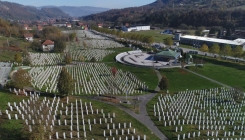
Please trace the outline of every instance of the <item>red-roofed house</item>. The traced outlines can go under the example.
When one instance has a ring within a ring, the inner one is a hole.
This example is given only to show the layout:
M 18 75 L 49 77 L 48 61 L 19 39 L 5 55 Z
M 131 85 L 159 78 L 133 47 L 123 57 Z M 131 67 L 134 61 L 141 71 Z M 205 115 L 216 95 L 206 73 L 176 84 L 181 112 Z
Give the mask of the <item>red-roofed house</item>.
M 23 27 L 24 30 L 28 30 L 28 27 L 30 27 L 26 24 L 24 24 Z
M 66 26 L 67 28 L 71 28 L 73 26 L 69 23 L 67 23 Z
M 50 40 L 45 40 L 42 44 L 43 51 L 49 51 L 54 50 L 54 42 Z
M 37 29 L 38 31 L 42 31 L 43 29 L 44 28 L 40 25 L 37 25 Z
M 97 25 L 99 26 L 97 27 L 102 28 L 103 26 L 103 24 L 101 23 Z
M 24 34 L 24 39 L 25 37 L 26 41 L 30 41 L 31 43 L 33 40 L 33 34 Z

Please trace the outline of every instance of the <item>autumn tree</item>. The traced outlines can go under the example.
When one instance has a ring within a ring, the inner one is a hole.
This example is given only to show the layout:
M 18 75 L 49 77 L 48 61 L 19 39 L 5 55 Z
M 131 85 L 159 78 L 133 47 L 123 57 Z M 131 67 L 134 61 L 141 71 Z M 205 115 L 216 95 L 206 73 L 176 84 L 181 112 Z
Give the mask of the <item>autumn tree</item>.
M 153 36 L 149 36 L 145 37 L 145 43 L 151 44 L 155 42 L 153 41 L 155 41 Z
M 17 88 L 23 89 L 24 87 L 32 85 L 31 84 L 31 77 L 28 72 L 20 68 L 21 69 L 16 70 L 18 71 L 14 73 L 12 77 L 13 86 L 15 86 Z
M 210 47 L 209 52 L 213 54 L 219 54 L 220 50 L 220 46 L 216 43 L 215 43 Z
M 208 52 L 209 50 L 208 46 L 205 44 L 204 44 L 198 49 L 203 52 Z
M 87 44 L 84 40 L 82 43 L 83 43 L 83 47 L 86 48 L 87 48 Z
M 23 56 L 23 63 L 22 61 L 23 65 L 31 65 L 31 59 L 30 55 L 27 51 L 23 51 L 22 58 Z
M 85 62 L 85 60 L 84 56 L 80 56 L 79 59 L 79 61 L 84 62 Z
M 22 57 L 20 53 L 19 52 L 15 54 L 14 57 L 14 61 L 19 64 L 22 63 Z
M 222 46 L 220 50 L 220 54 L 224 56 L 227 56 L 231 54 L 232 49 L 230 45 L 225 45 L 223 46 Z
M 164 44 L 169 45 L 167 46 L 172 46 L 174 42 L 172 38 L 173 37 L 169 37 L 164 40 Z
M 158 85 L 158 86 L 160 89 L 161 90 L 167 90 L 169 86 L 169 81 L 165 75 L 162 75 L 162 77 Z
M 57 88 L 60 94 L 66 96 L 70 94 L 73 90 L 74 86 L 74 82 L 71 75 L 68 72 L 65 67 L 63 67 L 60 74 L 58 79 Z
M 64 59 L 66 64 L 71 64 L 72 62 L 72 58 L 70 53 L 66 53 L 64 57 Z
M 244 52 L 242 47 L 241 46 L 237 46 L 233 48 L 232 51 L 232 55 L 236 58 L 240 58 L 243 54 Z
M 42 39 L 47 39 L 54 40 L 58 38 L 60 38 L 64 35 L 63 34 L 59 29 L 59 28 L 53 26 L 49 26 L 45 27 L 42 31 L 42 37 L 41 35 Z
M 44 125 L 46 124 L 41 123 L 40 125 L 39 123 L 37 124 L 32 126 L 32 132 L 30 132 L 30 134 L 29 139 L 32 140 L 43 140 L 48 139 L 51 132 L 51 130 L 47 130 L 50 128 Z M 46 129 L 44 128 L 45 126 L 46 128 Z
M 69 33 L 69 37 L 70 41 L 73 41 L 76 37 L 76 33 L 75 32 L 70 34 Z

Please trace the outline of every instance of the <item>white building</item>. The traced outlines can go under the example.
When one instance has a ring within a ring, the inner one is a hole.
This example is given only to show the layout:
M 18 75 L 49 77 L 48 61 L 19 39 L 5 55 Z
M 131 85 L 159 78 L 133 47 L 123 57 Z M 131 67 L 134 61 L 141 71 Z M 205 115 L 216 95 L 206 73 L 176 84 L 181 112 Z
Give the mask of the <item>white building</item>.
M 219 44 L 221 46 L 226 45 L 226 44 L 231 46 L 232 48 L 237 46 L 241 46 L 243 49 L 244 51 L 245 49 L 245 39 L 237 38 L 239 39 L 233 40 L 220 39 L 216 38 L 204 37 L 188 35 L 185 35 L 180 37 L 180 43 L 184 44 L 193 45 L 193 47 L 197 47 L 198 48 L 202 46 L 204 44 L 208 45 L 209 46 L 210 46 L 215 43 Z
M 130 32 L 133 31 L 143 31 L 150 30 L 150 25 L 137 25 L 133 26 L 130 26 L 126 27 L 128 26 L 123 26 L 122 29 L 124 31 Z
M 42 43 L 42 44 L 43 51 L 47 51 L 45 52 L 50 51 L 54 50 L 54 42 L 50 40 L 46 40 L 46 41 Z
M 24 34 L 24 37 L 26 41 L 32 42 L 33 40 L 33 34 Z

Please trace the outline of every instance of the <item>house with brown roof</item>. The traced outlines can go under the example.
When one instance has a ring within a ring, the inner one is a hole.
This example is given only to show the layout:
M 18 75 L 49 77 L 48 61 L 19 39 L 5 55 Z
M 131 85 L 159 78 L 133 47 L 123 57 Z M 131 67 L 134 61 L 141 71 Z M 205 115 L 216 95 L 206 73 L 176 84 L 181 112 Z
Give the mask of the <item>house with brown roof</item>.
M 71 28 L 73 26 L 69 23 L 67 23 L 66 26 L 67 28 Z
M 42 43 L 42 47 L 44 52 L 48 52 L 54 50 L 54 42 L 50 40 L 46 40 Z
M 24 30 L 28 30 L 28 27 L 30 27 L 26 24 L 24 24 L 23 27 Z
M 103 23 L 99 23 L 98 26 L 100 28 L 104 27 L 103 26 Z
M 33 34 L 27 33 L 29 34 L 25 34 L 23 35 L 26 41 L 32 42 L 33 40 Z

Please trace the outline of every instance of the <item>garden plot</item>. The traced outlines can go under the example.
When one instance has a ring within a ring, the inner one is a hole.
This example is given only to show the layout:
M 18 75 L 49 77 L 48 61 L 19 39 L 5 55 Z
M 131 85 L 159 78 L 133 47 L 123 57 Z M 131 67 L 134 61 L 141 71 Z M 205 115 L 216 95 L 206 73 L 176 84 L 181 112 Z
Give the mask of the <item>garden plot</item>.
M 2 86 L 6 84 L 9 76 L 9 74 L 11 71 L 13 64 L 12 63 L 4 62 L 0 62 L 0 86 L 1 84 Z M 1 89 L 1 86 L 0 87 Z
M 16 102 L 12 103 L 8 102 L 8 108 L 5 112 L 6 117 L 10 120 L 17 119 L 15 120 L 21 119 L 26 126 L 27 131 L 36 133 L 41 132 L 37 130 L 43 129 L 47 134 L 47 139 L 87 139 L 97 140 L 106 139 L 137 139 L 146 140 L 147 136 L 145 134 L 139 133 L 137 129 L 132 126 L 134 125 L 130 122 L 125 120 L 123 122 L 119 120 L 117 115 L 120 115 L 113 112 L 107 112 L 102 108 L 95 107 L 91 102 L 85 102 L 81 99 L 75 99 L 67 97 L 64 99 L 60 99 L 59 97 L 55 97 L 51 99 L 44 97 L 39 99 L 39 94 L 33 93 L 35 94 L 30 94 L 30 98 L 17 103 Z
M 116 74 L 115 77 L 112 75 L 111 68 L 105 64 L 101 63 L 83 63 L 85 64 L 71 65 L 67 65 L 66 67 L 68 71 L 72 76 L 73 80 L 75 80 L 75 84 L 74 91 L 70 94 L 74 95 L 87 94 L 110 94 L 114 95 L 129 94 L 129 95 L 134 94 L 141 94 L 143 89 L 147 86 L 142 82 L 137 79 L 134 75 L 129 72 L 124 72 L 119 69 Z M 62 66 L 52 66 L 48 67 L 36 67 L 32 68 L 29 72 L 32 78 L 32 86 L 40 90 L 52 93 L 58 92 L 57 87 L 57 79 L 62 68 Z
M 244 123 L 245 115 L 244 110 L 245 102 L 244 97 L 244 93 L 237 93 L 234 89 L 217 88 L 213 89 L 209 89 L 189 91 L 183 91 L 176 94 L 172 96 L 170 94 L 158 96 L 158 101 L 154 105 L 154 109 L 153 109 L 156 122 L 160 127 L 164 127 L 163 129 L 170 132 L 173 139 L 184 139 L 188 138 L 193 139 L 231 139 L 238 139 L 245 138 L 245 130 Z
M 52 65 L 56 65 L 62 62 L 63 58 L 61 54 L 57 53 L 33 53 L 29 52 L 30 57 L 31 61 L 31 63 L 33 66 L 37 66 Z

